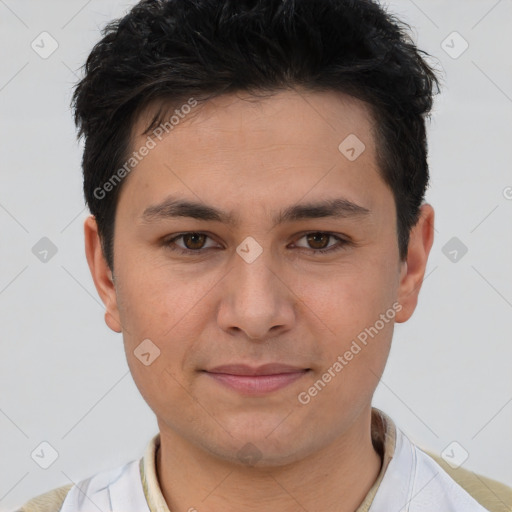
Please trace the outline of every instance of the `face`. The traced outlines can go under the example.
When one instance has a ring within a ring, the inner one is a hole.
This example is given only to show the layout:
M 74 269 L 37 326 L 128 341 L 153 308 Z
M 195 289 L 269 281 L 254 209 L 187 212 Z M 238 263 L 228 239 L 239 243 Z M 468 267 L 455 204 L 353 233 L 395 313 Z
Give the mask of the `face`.
M 128 364 L 140 392 L 156 414 L 162 435 L 173 435 L 220 458 L 233 461 L 252 449 L 268 465 L 287 463 L 308 456 L 340 438 L 369 405 L 387 358 L 395 321 L 404 321 L 412 314 L 425 262 L 424 254 L 409 267 L 399 260 L 394 197 L 378 173 L 371 115 L 362 102 L 334 93 L 283 92 L 259 100 L 240 95 L 223 96 L 199 106 L 159 141 L 138 164 L 123 184 L 116 211 L 113 285 L 93 240 L 94 222 L 89 219 L 88 257 L 97 287 L 107 307 L 106 322 L 123 336 Z M 147 135 L 140 135 L 151 117 L 149 112 L 135 124 L 134 150 L 146 144 Z

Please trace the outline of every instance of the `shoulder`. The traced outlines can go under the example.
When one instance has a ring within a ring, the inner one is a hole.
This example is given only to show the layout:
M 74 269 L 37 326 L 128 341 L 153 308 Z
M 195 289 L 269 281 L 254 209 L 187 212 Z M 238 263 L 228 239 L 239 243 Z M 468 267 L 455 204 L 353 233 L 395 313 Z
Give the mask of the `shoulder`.
M 411 512 L 430 512 L 435 509 L 445 512 L 512 512 L 509 507 L 511 490 L 507 486 L 460 468 L 454 473 L 440 457 L 429 453 L 413 442 L 400 429 L 396 428 L 394 438 L 395 442 L 392 456 L 372 505 L 375 511 L 390 510 L 389 505 L 403 509 L 405 502 Z
M 126 512 L 149 512 L 141 477 L 141 460 L 134 460 L 116 468 L 101 471 L 90 477 L 77 483 L 64 486 L 32 499 L 20 508 L 11 512 L 91 512 L 90 503 L 94 504 L 95 508 L 103 512 L 121 511 Z
M 65 499 L 73 485 L 74 484 L 68 484 L 45 493 L 31 499 L 15 511 L 13 512 L 59 512 Z
M 481 505 L 491 512 L 510 512 L 510 505 L 512 502 L 512 489 L 504 484 L 461 467 L 454 469 L 445 461 L 439 456 L 426 449 L 421 451 L 435 461 L 451 478 Z
M 33 498 L 10 512 L 91 512 L 90 507 L 91 499 L 94 503 L 95 509 L 107 512 L 122 510 L 124 512 L 149 512 L 147 504 L 144 474 L 143 467 L 143 461 L 150 458 L 154 461 L 155 442 L 159 439 L 158 433 L 147 445 L 145 457 L 130 461 L 117 467 L 99 471 L 90 477 L 75 483 L 71 483 L 60 487 Z

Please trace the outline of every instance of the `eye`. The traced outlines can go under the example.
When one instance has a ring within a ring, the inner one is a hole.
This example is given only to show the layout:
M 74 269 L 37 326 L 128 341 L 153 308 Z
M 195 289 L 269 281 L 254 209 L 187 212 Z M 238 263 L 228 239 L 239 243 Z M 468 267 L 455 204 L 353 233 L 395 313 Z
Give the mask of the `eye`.
M 350 245 L 349 241 L 330 233 L 324 232 L 310 232 L 301 237 L 299 240 L 306 239 L 307 243 L 311 247 L 304 247 L 308 252 L 315 253 L 324 253 L 333 252 L 342 249 L 345 245 Z M 338 243 L 327 246 L 329 239 L 335 239 Z
M 188 232 L 176 236 L 164 242 L 164 243 L 169 249 L 177 251 L 183 253 L 199 253 L 204 247 L 206 239 L 210 238 L 209 236 L 203 233 L 197 232 Z M 184 247 L 179 246 L 173 247 L 178 239 L 182 239 Z M 211 248 L 210 246 L 205 248 Z
M 207 234 L 199 232 L 187 232 L 175 236 L 162 242 L 167 249 L 183 254 L 198 255 L 206 252 L 206 249 L 214 249 L 219 247 L 205 245 L 206 240 L 210 238 Z M 310 232 L 302 236 L 299 240 L 305 239 L 309 247 L 299 246 L 295 246 L 308 252 L 314 254 L 334 252 L 342 249 L 346 246 L 351 245 L 351 242 L 331 233 L 323 232 Z M 330 245 L 328 243 L 331 238 L 338 242 Z M 177 244 L 177 240 L 181 240 L 183 246 Z

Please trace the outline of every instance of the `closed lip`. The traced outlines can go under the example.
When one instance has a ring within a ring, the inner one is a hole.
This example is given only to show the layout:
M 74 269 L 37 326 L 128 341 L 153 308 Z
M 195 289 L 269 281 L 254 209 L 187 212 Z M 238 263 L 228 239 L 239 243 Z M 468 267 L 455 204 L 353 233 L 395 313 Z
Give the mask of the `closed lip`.
M 278 363 L 270 363 L 262 365 L 256 367 L 244 364 L 233 364 L 221 365 L 204 371 L 214 374 L 220 374 L 242 376 L 255 376 L 276 375 L 292 373 L 301 373 L 310 369 L 308 368 L 300 367 Z

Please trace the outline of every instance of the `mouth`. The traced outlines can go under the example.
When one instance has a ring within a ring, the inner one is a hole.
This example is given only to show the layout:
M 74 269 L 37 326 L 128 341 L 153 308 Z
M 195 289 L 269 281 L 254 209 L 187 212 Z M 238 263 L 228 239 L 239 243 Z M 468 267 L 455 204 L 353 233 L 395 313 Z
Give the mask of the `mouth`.
M 253 367 L 245 365 L 225 365 L 216 367 L 209 370 L 202 370 L 206 375 L 218 383 L 224 386 L 243 394 L 252 395 L 260 395 L 279 390 L 289 385 L 298 380 L 311 371 L 309 368 L 304 368 L 274 363 L 257 367 Z

